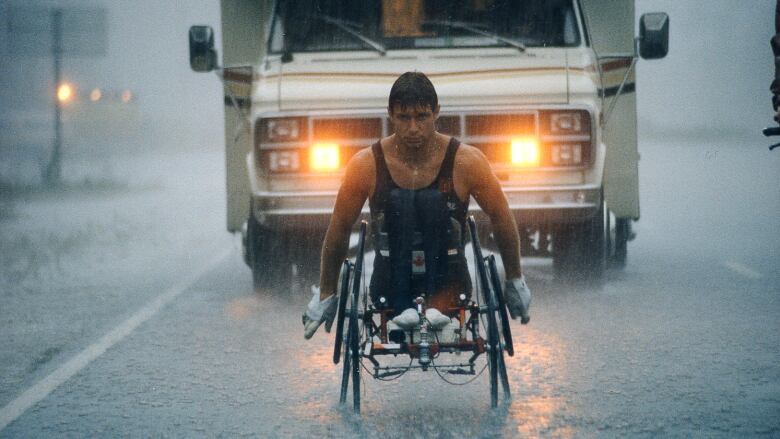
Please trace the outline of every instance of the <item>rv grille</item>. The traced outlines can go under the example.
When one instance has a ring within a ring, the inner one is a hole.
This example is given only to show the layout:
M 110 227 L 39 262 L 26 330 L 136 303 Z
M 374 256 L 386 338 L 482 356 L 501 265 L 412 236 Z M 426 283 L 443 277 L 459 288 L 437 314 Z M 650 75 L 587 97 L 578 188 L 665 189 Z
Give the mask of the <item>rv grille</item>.
M 536 119 L 534 114 L 496 114 L 492 115 L 466 115 L 466 136 L 501 136 L 524 135 L 532 135 L 536 134 Z
M 315 141 L 348 139 L 369 139 L 373 141 L 382 137 L 382 122 L 380 118 L 341 118 L 337 119 L 313 119 L 313 136 Z

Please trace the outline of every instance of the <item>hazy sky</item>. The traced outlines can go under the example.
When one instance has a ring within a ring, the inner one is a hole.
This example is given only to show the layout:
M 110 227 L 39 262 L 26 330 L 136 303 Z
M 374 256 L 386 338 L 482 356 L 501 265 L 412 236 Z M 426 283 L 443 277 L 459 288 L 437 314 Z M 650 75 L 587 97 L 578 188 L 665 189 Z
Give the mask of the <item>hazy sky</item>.
M 772 75 L 772 55 L 768 43 L 772 33 L 774 0 L 637 0 L 637 16 L 644 12 L 665 11 L 670 15 L 671 33 L 670 52 L 667 58 L 659 61 L 640 61 L 638 65 L 638 97 L 640 117 L 644 129 L 658 130 L 665 126 L 697 130 L 712 126 L 735 132 L 749 130 L 755 132 L 772 120 L 768 88 Z M 217 0 L 189 0 L 185 2 L 163 2 L 151 0 L 125 1 L 62 1 L 37 3 L 70 6 L 98 5 L 106 8 L 108 15 L 108 56 L 102 59 L 64 59 L 63 76 L 85 88 L 97 87 L 134 90 L 138 97 L 138 112 L 147 141 L 191 143 L 195 147 L 204 147 L 214 142 L 221 144 L 223 127 L 221 87 L 214 74 L 197 74 L 188 69 L 187 30 L 191 24 L 209 24 L 219 32 L 219 5 Z M 20 112 L 45 105 L 47 88 L 51 80 L 51 60 L 43 58 L 17 59 L 12 63 L 3 62 L 0 71 L 4 79 L 0 93 L 6 111 Z M 8 9 L 12 2 L 4 1 L 0 7 L 0 32 L 7 33 Z M 8 59 L 7 46 L 2 44 L 3 59 Z
M 670 52 L 666 59 L 658 61 L 640 61 L 638 65 L 638 100 L 641 119 L 674 126 L 682 121 L 689 121 L 692 128 L 706 127 L 711 125 L 756 130 L 771 122 L 771 110 L 769 85 L 773 77 L 773 56 L 768 42 L 773 34 L 775 1 L 771 0 L 637 0 L 637 17 L 645 12 L 664 11 L 670 15 Z

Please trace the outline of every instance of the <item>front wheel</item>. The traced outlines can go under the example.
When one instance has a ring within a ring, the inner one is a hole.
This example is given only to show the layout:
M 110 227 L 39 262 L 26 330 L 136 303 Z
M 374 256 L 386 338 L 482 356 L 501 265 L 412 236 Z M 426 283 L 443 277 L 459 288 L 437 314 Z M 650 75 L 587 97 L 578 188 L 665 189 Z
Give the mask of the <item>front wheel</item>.
M 253 284 L 256 290 L 261 289 L 271 289 L 277 287 L 287 289 L 291 283 L 292 269 L 289 247 L 285 242 L 285 237 L 269 229 L 262 226 L 251 215 L 247 221 L 246 242 L 246 260 L 252 272 Z
M 610 268 L 619 270 L 625 268 L 627 261 L 627 242 L 632 238 L 631 223 L 631 219 L 627 218 L 616 218 L 610 211 L 610 216 L 608 219 L 610 223 L 608 236 L 609 242 L 608 249 L 609 253 L 607 261 Z
M 574 279 L 601 280 L 605 271 L 607 251 L 607 241 L 606 230 L 607 226 L 606 207 L 602 201 L 594 216 L 584 222 L 558 225 L 553 234 L 553 265 L 557 276 Z

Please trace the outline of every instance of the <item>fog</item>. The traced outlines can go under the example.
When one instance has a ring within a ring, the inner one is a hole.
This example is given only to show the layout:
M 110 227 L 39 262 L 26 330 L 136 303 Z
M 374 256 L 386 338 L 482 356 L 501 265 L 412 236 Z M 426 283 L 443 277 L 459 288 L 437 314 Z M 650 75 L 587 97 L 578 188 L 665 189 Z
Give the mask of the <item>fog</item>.
M 634 226 L 626 267 L 606 270 L 602 280 L 582 283 L 558 273 L 549 258 L 523 258 L 523 271 L 534 294 L 530 325 L 513 322 L 516 355 L 506 361 L 514 398 L 495 410 L 489 407 L 486 373 L 468 387 L 450 386 L 422 373 L 391 383 L 378 383 L 365 373 L 363 418 L 337 407 L 340 367 L 331 363 L 333 335 L 322 330 L 304 342 L 300 322 L 311 284 L 317 282 L 319 241 L 297 233 L 281 241 L 305 254 L 305 263 L 259 287 L 243 257 L 241 237 L 226 232 L 225 141 L 223 91 L 217 75 L 190 71 L 186 35 L 191 24 L 212 25 L 221 48 L 219 1 L 0 1 L 0 349 L 0 437 L 385 437 L 390 432 L 399 437 L 722 437 L 777 436 L 780 431 L 780 273 L 777 269 L 780 241 L 779 151 L 769 152 L 760 129 L 773 123 L 769 87 L 774 74 L 770 45 L 775 3 L 770 0 L 636 0 L 637 14 L 664 10 L 670 17 L 670 53 L 663 60 L 637 62 L 641 218 Z M 54 125 L 51 57 L 13 54 L 11 9 L 28 5 L 103 9 L 106 15 L 106 51 L 101 57 L 63 56 L 61 77 L 75 87 L 78 98 L 63 107 L 62 183 L 49 188 L 42 184 L 42 167 L 50 157 Z M 90 104 L 92 90 L 102 89 L 105 98 Z M 126 103 L 120 97 L 125 90 L 133 95 Z
M 773 76 L 773 57 L 768 40 L 774 33 L 774 2 L 770 0 L 753 0 L 742 2 L 723 0 L 700 2 L 665 0 L 638 0 L 636 14 L 663 10 L 670 15 L 670 52 L 664 60 L 638 63 L 637 94 L 641 133 L 659 135 L 667 131 L 697 135 L 713 131 L 718 136 L 748 136 L 757 140 L 761 128 L 771 122 L 772 111 L 768 89 Z
M 188 149 L 221 148 L 223 127 L 220 83 L 215 75 L 196 75 L 188 67 L 187 29 L 194 23 L 207 24 L 219 29 L 219 3 L 209 1 L 193 1 L 184 3 L 147 1 L 128 2 L 67 0 L 54 2 L 3 2 L 0 8 L 0 35 L 10 32 L 10 12 L 13 7 L 35 5 L 68 8 L 104 8 L 107 18 L 107 50 L 104 56 L 92 57 L 62 55 L 62 79 L 74 86 L 82 104 L 74 102 L 63 109 L 65 156 L 87 149 L 91 154 L 144 151 L 159 149 Z M 0 113 L 3 129 L 1 148 L 7 153 L 9 149 L 27 148 L 40 149 L 49 147 L 53 133 L 52 57 L 48 56 L 19 56 L 10 52 L 11 37 L 3 39 L 0 72 L 3 78 L 0 99 L 4 103 Z M 102 119 L 103 126 L 92 128 L 102 137 L 84 140 L 85 133 L 72 123 L 80 111 L 87 114 L 89 91 L 95 88 L 117 94 L 125 89 L 132 92 L 133 100 L 129 105 L 108 107 L 114 117 Z M 45 33 L 41 38 L 50 39 Z
M 66 155 L 84 148 L 92 150 L 179 148 L 188 149 L 221 148 L 223 144 L 223 110 L 220 84 L 214 74 L 195 74 L 188 66 L 187 31 L 191 24 L 210 24 L 216 31 L 219 48 L 219 2 L 209 1 L 170 2 L 142 1 L 127 2 L 66 0 L 57 2 L 38 2 L 34 4 L 68 7 L 102 7 L 107 13 L 107 52 L 104 57 L 91 58 L 63 56 L 62 76 L 84 94 L 94 88 L 109 90 L 131 90 L 136 98 L 131 109 L 119 115 L 130 119 L 125 122 L 106 122 L 102 143 L 93 138 L 85 141 L 66 120 L 64 138 Z M 639 61 L 638 66 L 638 106 L 641 135 L 664 135 L 670 133 L 691 135 L 748 136 L 758 141 L 759 129 L 771 121 L 769 85 L 772 78 L 772 56 L 768 42 L 771 35 L 774 3 L 770 0 L 751 0 L 747 2 L 716 0 L 702 3 L 667 0 L 638 0 L 636 14 L 663 10 L 671 16 L 670 54 L 661 61 Z M 0 44 L 2 85 L 0 91 L 2 132 L 0 146 L 5 153 L 20 148 L 40 150 L 47 148 L 52 134 L 53 118 L 51 107 L 52 60 L 47 56 L 24 57 L 10 53 L 10 38 L 4 38 L 5 44 Z M 0 35 L 10 31 L 9 13 L 12 7 L 28 2 L 8 2 L 0 5 Z

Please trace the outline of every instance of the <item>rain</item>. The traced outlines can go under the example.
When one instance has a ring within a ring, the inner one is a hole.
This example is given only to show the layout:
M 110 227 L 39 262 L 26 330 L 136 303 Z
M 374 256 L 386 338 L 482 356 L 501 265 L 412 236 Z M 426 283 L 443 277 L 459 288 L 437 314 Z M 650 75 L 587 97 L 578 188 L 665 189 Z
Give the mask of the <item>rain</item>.
M 242 14 L 226 7 L 253 2 L 114 2 L 103 0 L 0 2 L 0 305 L 0 438 L 9 437 L 575 437 L 780 437 L 780 190 L 780 151 L 767 149 L 778 140 L 762 136 L 762 128 L 774 126 L 771 93 L 774 2 L 634 0 L 634 36 L 643 13 L 668 13 L 669 51 L 663 59 L 639 59 L 611 118 L 621 124 L 633 119 L 630 100 L 635 98 L 638 147 L 638 219 L 631 223 L 625 266 L 606 255 L 604 271 L 594 276 L 549 254 L 564 229 L 522 223 L 522 271 L 533 295 L 530 324 L 510 321 L 515 355 L 504 355 L 511 399 L 499 392 L 497 407 L 491 407 L 488 353 L 477 358 L 477 376 L 446 375 L 448 384 L 432 370 L 413 369 L 388 383 L 374 378 L 373 364 L 365 358 L 359 366 L 361 413 L 353 412 L 352 380 L 346 404 L 338 403 L 344 361 L 333 363 L 335 333 L 320 328 L 311 340 L 304 340 L 301 316 L 320 277 L 320 252 L 334 199 L 320 195 L 338 187 L 341 174 L 325 170 L 307 181 L 286 167 L 316 166 L 286 149 L 247 158 L 245 149 L 267 141 L 257 118 L 264 113 L 327 121 L 347 112 L 353 122 L 316 129 L 363 130 L 373 119 L 377 135 L 351 153 L 393 132 L 385 108 L 394 76 L 426 65 L 442 106 L 439 131 L 467 134 L 468 114 L 550 114 L 561 109 L 604 110 L 585 66 L 576 73 L 557 73 L 556 49 L 530 38 L 504 42 L 464 23 L 421 28 L 415 38 L 381 40 L 378 47 L 355 36 L 360 23 L 328 17 L 318 27 L 341 35 L 331 41 L 359 48 L 333 57 L 298 47 L 310 22 L 289 30 L 292 60 L 263 63 L 224 63 L 232 69 L 194 72 L 187 39 L 192 25 L 212 27 L 218 65 L 228 56 L 239 60 L 253 39 L 274 31 L 259 24 L 270 12 L 271 1 Z M 250 188 L 247 164 L 265 173 L 272 161 L 281 171 L 270 186 Z M 514 176 L 497 166 L 499 181 L 544 185 L 545 170 Z M 602 0 L 548 2 L 574 8 L 569 23 L 578 23 L 581 3 L 596 2 L 619 17 L 618 1 Z M 501 256 L 486 218 L 477 216 L 485 253 Z M 377 254 L 369 235 L 360 287 L 366 292 Z M 439 56 L 435 44 L 472 44 L 467 56 Z M 567 63 L 578 63 L 573 53 L 588 46 L 569 34 L 551 46 L 569 44 Z M 535 70 L 520 77 L 500 73 L 488 80 L 475 73 L 495 62 L 494 71 Z M 237 23 L 251 29 L 232 36 L 231 54 L 224 53 L 225 27 Z M 278 65 L 284 82 L 255 88 L 262 73 L 272 75 Z M 293 211 L 305 201 L 321 211 L 316 222 Z M 251 192 L 293 194 L 250 205 Z M 466 362 L 471 353 L 441 353 L 434 361 Z M 351 15 L 360 2 L 345 0 L 332 11 Z M 380 359 L 394 365 L 412 364 L 407 354 Z M 322 166 L 330 166 L 331 141 L 322 143 Z M 476 265 L 471 244 L 465 247 L 474 283 Z M 404 32 L 403 20 L 385 25 L 385 33 Z M 358 234 L 351 234 L 348 257 L 355 262 Z M 609 76 L 616 94 L 623 74 Z M 476 0 L 461 3 L 482 6 L 500 1 Z M 283 103 L 263 100 L 278 92 Z M 266 213 L 276 209 L 289 209 L 277 217 Z M 591 201 L 585 190 L 574 199 Z M 427 2 L 443 10 L 446 2 Z

